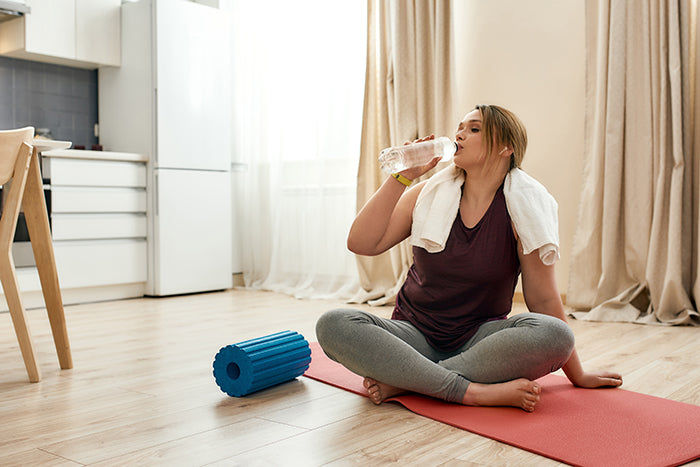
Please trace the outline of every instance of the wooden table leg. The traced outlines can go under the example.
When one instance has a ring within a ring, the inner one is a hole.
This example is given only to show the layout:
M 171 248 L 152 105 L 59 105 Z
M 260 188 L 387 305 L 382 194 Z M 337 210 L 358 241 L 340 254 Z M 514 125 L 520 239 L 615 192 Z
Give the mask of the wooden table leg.
M 38 153 L 34 150 L 31 161 L 23 199 L 23 208 L 38 272 L 60 366 L 63 369 L 71 369 L 73 365 L 66 325 L 62 299 L 58 278 L 47 210 L 44 197 L 43 186 L 39 165 Z

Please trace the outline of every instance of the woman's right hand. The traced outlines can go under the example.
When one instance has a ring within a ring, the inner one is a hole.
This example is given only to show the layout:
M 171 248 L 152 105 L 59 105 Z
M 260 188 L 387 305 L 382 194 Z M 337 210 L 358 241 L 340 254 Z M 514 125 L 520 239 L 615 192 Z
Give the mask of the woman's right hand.
M 405 186 L 388 177 L 376 193 L 370 198 L 357 215 L 351 227 L 348 235 L 347 246 L 349 250 L 359 255 L 374 256 L 384 252 L 409 236 L 411 229 L 413 208 L 424 183 L 412 184 L 410 189 L 405 190 Z M 423 175 L 437 165 L 442 158 L 438 156 L 422 166 L 404 170 L 399 173 L 409 180 L 413 180 Z M 435 139 L 434 135 L 414 140 L 420 142 Z
M 430 161 L 426 165 L 410 168 L 399 172 L 400 174 L 409 180 L 415 180 L 434 168 L 440 161 L 442 159 L 441 156 L 436 156 Z M 408 141 L 403 144 L 407 145 L 435 139 L 435 135 L 433 133 L 432 135 L 425 137 L 417 139 L 412 142 Z

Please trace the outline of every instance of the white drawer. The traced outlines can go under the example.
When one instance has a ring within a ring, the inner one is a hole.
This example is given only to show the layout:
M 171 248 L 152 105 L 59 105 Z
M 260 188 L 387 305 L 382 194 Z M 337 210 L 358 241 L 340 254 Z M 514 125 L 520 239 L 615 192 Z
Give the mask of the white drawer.
M 50 179 L 52 186 L 99 186 L 122 187 L 146 187 L 146 166 L 142 163 L 115 161 L 85 160 L 54 158 L 43 158 L 42 163 L 43 179 Z
M 147 282 L 147 251 L 146 240 L 127 240 L 77 241 L 60 241 L 54 242 L 54 247 L 60 286 L 64 288 L 71 288 L 143 282 Z
M 54 240 L 104 239 L 135 238 L 147 238 L 147 225 L 146 216 L 142 214 L 124 214 L 120 213 L 110 214 L 66 214 L 54 213 L 51 218 L 52 236 Z
M 121 188 L 58 187 L 51 187 L 51 213 L 83 213 L 146 212 L 147 199 L 145 189 Z

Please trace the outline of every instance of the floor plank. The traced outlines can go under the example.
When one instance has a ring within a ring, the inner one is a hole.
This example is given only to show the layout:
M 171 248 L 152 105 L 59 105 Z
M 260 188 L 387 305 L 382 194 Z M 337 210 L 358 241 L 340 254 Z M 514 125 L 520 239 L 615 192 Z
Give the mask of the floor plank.
M 366 449 L 404 436 L 416 428 L 433 423 L 433 421 L 415 415 L 396 405 L 385 404 L 380 407 L 369 407 L 373 409 L 346 418 L 341 421 L 320 427 L 297 436 L 225 459 L 219 465 L 299 465 L 325 465 L 362 449 Z M 365 403 L 370 406 L 371 402 L 366 399 Z

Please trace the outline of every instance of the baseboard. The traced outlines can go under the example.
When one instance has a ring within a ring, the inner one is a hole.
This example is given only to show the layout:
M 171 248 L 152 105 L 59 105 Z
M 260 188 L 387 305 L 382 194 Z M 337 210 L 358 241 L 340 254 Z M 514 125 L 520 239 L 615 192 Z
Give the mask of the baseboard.
M 134 283 L 130 284 L 123 284 L 76 288 L 61 288 L 62 301 L 64 305 L 69 305 L 143 297 L 146 292 L 146 283 Z M 36 268 L 17 268 L 17 274 L 21 292 L 22 301 L 25 309 L 45 308 L 44 301 Z M 233 287 L 241 287 L 245 285 L 242 273 L 234 273 L 233 278 Z M 4 295 L 0 289 L 0 312 L 8 312 L 8 307 Z
M 145 292 L 145 283 L 134 283 L 130 284 L 124 284 L 67 289 L 61 288 L 61 294 L 63 305 L 70 305 L 134 298 L 143 297 Z M 39 289 L 38 291 L 21 291 L 21 297 L 25 309 L 31 309 L 44 308 L 45 305 L 42 293 Z M 9 310 L 4 295 L 0 294 L 0 312 L 5 312 Z
M 243 275 L 243 273 L 234 273 L 233 276 L 233 287 L 244 287 L 245 285 Z

